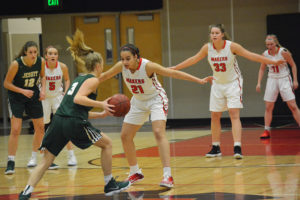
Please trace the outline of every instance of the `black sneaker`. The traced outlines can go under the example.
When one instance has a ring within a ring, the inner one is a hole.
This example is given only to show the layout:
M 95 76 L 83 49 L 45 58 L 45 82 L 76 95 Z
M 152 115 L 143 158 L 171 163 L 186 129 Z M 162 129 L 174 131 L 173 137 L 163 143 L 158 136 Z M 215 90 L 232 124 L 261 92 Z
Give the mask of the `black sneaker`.
M 213 145 L 211 151 L 206 154 L 206 157 L 210 158 L 215 157 L 221 156 L 222 154 L 220 148 L 220 146 L 217 146 Z
M 11 160 L 10 159 L 7 163 L 7 167 L 5 171 L 5 175 L 10 175 L 15 173 L 15 169 L 14 171 L 15 167 L 15 162 Z
M 130 186 L 130 182 L 128 181 L 121 182 L 117 182 L 113 177 L 105 186 L 104 188 L 105 196 L 112 196 L 112 195 L 120 192 L 126 189 Z
M 26 195 L 23 194 L 23 190 L 19 195 L 19 200 L 29 200 L 31 196 L 31 193 L 30 193 Z
M 241 150 L 241 146 L 234 146 L 234 158 L 237 159 L 242 159 L 243 158 Z
M 51 170 L 55 170 L 59 168 L 59 165 L 58 165 L 54 163 L 52 163 L 49 167 L 48 169 Z

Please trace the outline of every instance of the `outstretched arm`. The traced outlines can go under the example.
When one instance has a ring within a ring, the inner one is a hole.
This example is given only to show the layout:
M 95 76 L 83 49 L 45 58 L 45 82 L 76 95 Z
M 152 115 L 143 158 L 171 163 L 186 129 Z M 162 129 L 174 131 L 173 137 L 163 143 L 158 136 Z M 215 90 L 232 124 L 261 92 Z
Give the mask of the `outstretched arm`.
M 258 62 L 260 63 L 269 64 L 278 65 L 282 64 L 286 62 L 285 60 L 279 60 L 275 61 L 267 58 L 263 56 L 249 51 L 244 48 L 240 45 L 236 43 L 232 42 L 231 47 L 232 54 L 233 53 L 237 55 L 242 56 L 252 61 Z
M 207 56 L 208 50 L 208 44 L 205 44 L 200 50 L 198 53 L 191 57 L 185 60 L 177 65 L 173 67 L 171 67 L 172 69 L 179 70 L 190 66 L 197 63 L 198 62 Z
M 115 65 L 105 72 L 102 73 L 99 78 L 100 83 L 106 81 L 108 79 L 109 79 L 114 76 L 121 72 L 122 72 L 122 62 L 120 61 L 115 64 Z
M 150 77 L 154 74 L 153 73 L 159 74 L 163 76 L 166 76 L 171 77 L 177 79 L 187 80 L 189 81 L 198 83 L 203 84 L 207 83 L 209 81 L 213 80 L 213 78 L 212 76 L 204 78 L 205 79 L 200 79 L 187 73 L 181 71 L 173 70 L 169 68 L 166 68 L 156 63 L 150 62 L 148 62 L 146 66 L 146 70 L 148 77 Z
M 292 57 L 291 53 L 286 50 L 282 52 L 282 55 L 284 58 L 288 63 L 291 66 L 293 78 L 293 87 L 295 91 L 298 87 L 297 71 L 297 67 Z

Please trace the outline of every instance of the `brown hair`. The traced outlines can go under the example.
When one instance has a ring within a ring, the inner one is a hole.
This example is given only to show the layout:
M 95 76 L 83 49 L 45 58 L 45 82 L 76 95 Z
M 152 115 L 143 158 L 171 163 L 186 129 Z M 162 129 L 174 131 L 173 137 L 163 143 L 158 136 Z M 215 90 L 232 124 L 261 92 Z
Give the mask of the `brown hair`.
M 47 54 L 49 49 L 52 48 L 56 49 L 57 51 L 57 48 L 53 47 L 55 46 L 50 45 L 46 47 L 44 53 L 45 56 Z
M 15 58 L 16 59 L 21 57 L 22 56 L 26 56 L 26 53 L 25 53 L 28 49 L 30 47 L 36 47 L 38 50 L 38 46 L 36 42 L 32 41 L 27 41 L 23 46 L 19 53 Z
M 71 46 L 67 49 L 70 50 L 71 54 L 77 65 L 78 69 L 82 70 L 82 72 L 89 72 L 93 71 L 97 63 L 103 63 L 103 59 L 100 53 L 96 52 L 91 48 L 87 46 L 84 42 L 84 34 L 78 29 L 77 29 L 72 38 L 68 36 L 66 38 L 70 45 Z
M 212 28 L 216 28 L 220 29 L 221 33 L 225 34 L 223 35 L 225 36 L 221 39 L 226 40 L 231 40 L 231 39 L 228 34 L 225 30 L 225 28 L 223 24 L 212 24 L 210 25 L 209 26 L 209 35 L 211 32 Z M 209 39 L 210 43 L 211 42 L 210 40 L 210 36 Z

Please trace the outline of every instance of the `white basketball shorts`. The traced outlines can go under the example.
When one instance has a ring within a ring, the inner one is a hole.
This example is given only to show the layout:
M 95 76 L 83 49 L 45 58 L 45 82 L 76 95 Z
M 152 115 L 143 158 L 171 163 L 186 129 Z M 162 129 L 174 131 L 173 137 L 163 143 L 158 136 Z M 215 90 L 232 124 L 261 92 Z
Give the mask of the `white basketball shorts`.
M 44 117 L 44 124 L 46 124 L 50 123 L 51 112 L 52 113 L 54 114 L 58 108 L 64 96 L 63 95 L 59 95 L 55 97 L 49 97 L 45 98 L 42 102 Z
M 242 93 L 243 79 L 239 78 L 229 83 L 224 84 L 224 83 L 221 84 L 214 81 L 211 87 L 210 98 L 210 111 L 215 112 L 223 112 L 229 109 L 230 108 L 243 108 L 242 97 Z
M 287 76 L 283 78 L 274 78 L 268 77 L 265 91 L 264 100 L 268 102 L 276 102 L 279 93 L 280 93 L 282 100 L 286 102 L 287 101 L 289 101 L 295 99 L 295 95 L 293 90 L 293 86 L 291 76 Z
M 168 104 L 168 99 L 166 95 L 157 95 L 149 100 L 143 101 L 139 100 L 134 97 L 132 97 L 131 102 L 131 106 L 129 111 L 125 117 L 124 122 L 131 124 L 139 125 L 143 125 L 146 121 L 149 121 L 149 115 L 151 120 L 151 121 L 162 120 L 167 120 Z

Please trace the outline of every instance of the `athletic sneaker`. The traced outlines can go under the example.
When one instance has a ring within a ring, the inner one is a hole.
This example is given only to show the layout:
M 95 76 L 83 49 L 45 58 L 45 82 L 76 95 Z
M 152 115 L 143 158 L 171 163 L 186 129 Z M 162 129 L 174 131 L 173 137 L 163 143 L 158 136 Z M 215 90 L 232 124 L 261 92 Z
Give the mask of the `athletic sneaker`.
M 7 163 L 7 167 L 5 171 L 5 175 L 11 175 L 15 173 L 15 169 L 14 171 L 15 167 L 15 162 L 11 160 L 10 159 Z
M 210 158 L 215 157 L 221 156 L 222 154 L 220 148 L 220 146 L 213 145 L 211 151 L 206 154 L 206 157 Z
M 243 158 L 241 150 L 241 146 L 234 146 L 234 158 L 238 159 L 242 159 Z
M 264 130 L 264 131 L 260 137 L 261 139 L 265 139 L 270 138 L 270 131 L 266 130 Z
M 57 165 L 54 163 L 52 163 L 49 167 L 48 169 L 50 170 L 54 170 L 59 168 L 59 165 Z
M 174 186 L 174 181 L 172 176 L 164 176 L 162 181 L 160 183 L 161 188 L 162 187 L 173 188 Z
M 130 186 L 130 182 L 128 181 L 120 182 L 116 181 L 113 177 L 105 186 L 104 188 L 105 196 L 112 196 L 112 195 L 120 192 L 126 189 Z
M 23 190 L 19 195 L 19 200 L 29 200 L 31 196 L 31 193 L 30 193 L 26 195 L 23 194 Z
M 34 167 L 38 164 L 37 163 L 36 157 L 32 156 L 28 162 L 27 165 L 27 167 Z
M 144 175 L 141 173 L 134 173 L 136 174 L 129 175 L 128 179 L 127 177 L 127 181 L 128 181 L 132 184 L 136 182 L 140 181 L 144 179 Z
M 76 166 L 77 164 L 77 160 L 75 156 L 76 155 L 71 155 L 73 156 L 69 156 L 68 159 L 68 166 Z

